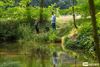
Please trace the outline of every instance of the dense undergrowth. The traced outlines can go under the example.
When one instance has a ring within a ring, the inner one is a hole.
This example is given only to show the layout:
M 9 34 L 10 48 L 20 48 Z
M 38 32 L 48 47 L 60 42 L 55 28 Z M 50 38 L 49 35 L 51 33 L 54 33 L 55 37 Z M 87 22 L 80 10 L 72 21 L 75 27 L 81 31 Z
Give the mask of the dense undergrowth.
M 80 18 L 82 19 L 76 20 L 76 22 L 78 26 L 77 33 L 75 33 L 72 28 L 72 30 L 69 30 L 74 32 L 70 33 L 70 32 L 66 35 L 68 35 L 73 34 L 74 35 L 71 36 L 76 38 L 74 41 L 73 38 L 69 37 L 68 36 L 65 40 L 65 44 L 66 48 L 74 50 L 77 52 L 81 52 L 80 51 L 86 54 L 89 59 L 89 57 L 96 58 L 95 53 L 95 47 L 93 46 L 95 46 L 93 38 L 93 31 L 91 21 L 91 19 L 82 18 L 84 19 Z M 100 26 L 99 17 L 99 13 L 97 13 L 97 20 L 98 24 L 97 22 L 98 29 L 97 27 L 98 31 L 98 36 L 100 39 Z M 74 33 L 76 34 L 74 34 L 72 33 Z
M 52 6 L 50 7 L 42 9 L 44 10 L 44 11 L 42 15 L 43 15 L 43 20 L 42 24 L 41 22 L 39 22 L 40 14 L 40 8 L 38 7 L 26 7 L 28 8 L 18 7 L 10 8 L 6 9 L 0 8 L 0 13 L 1 11 L 0 16 L 0 42 L 6 41 L 10 41 L 15 40 L 15 41 L 21 39 L 26 39 L 28 40 L 34 38 L 35 32 L 35 28 L 34 30 L 35 26 L 34 25 L 37 20 L 39 23 L 39 26 L 40 30 L 44 32 L 45 30 L 46 25 L 50 24 L 50 20 L 52 8 Z

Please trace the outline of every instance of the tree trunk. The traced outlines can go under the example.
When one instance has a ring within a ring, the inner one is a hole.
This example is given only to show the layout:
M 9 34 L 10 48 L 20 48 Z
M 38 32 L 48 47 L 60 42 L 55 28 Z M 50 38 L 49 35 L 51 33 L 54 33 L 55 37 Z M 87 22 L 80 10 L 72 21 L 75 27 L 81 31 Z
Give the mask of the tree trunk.
M 94 41 L 95 45 L 95 50 L 96 48 L 95 52 L 97 57 L 99 61 L 99 65 L 100 63 L 100 47 L 99 40 L 97 27 L 97 23 L 95 15 L 95 9 L 94 0 L 88 0 L 89 5 L 90 9 L 91 18 L 92 20 L 93 32 Z
M 76 29 L 78 28 L 76 24 L 75 17 L 75 12 L 74 8 L 75 2 L 76 1 L 72 0 L 73 5 L 72 5 L 73 17 L 73 22 Z
M 43 23 L 43 10 L 44 0 L 40 0 L 40 22 Z

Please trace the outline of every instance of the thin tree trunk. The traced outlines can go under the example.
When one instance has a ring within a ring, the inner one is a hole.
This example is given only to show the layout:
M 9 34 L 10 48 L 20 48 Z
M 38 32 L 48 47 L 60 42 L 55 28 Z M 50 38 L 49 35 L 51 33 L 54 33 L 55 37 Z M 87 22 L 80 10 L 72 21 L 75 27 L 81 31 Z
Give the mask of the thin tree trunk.
M 72 5 L 73 17 L 73 22 L 76 29 L 78 28 L 76 24 L 75 16 L 75 12 L 74 7 L 75 2 L 76 1 L 72 0 L 73 6 Z
M 43 23 L 43 10 L 44 0 L 40 0 L 40 22 Z
M 90 9 L 90 11 L 92 22 L 93 30 L 93 34 L 95 45 L 96 50 L 95 51 L 97 58 L 98 56 L 99 63 L 100 65 L 100 47 L 99 40 L 97 27 L 97 23 L 95 15 L 95 9 L 94 0 L 88 0 L 89 5 Z

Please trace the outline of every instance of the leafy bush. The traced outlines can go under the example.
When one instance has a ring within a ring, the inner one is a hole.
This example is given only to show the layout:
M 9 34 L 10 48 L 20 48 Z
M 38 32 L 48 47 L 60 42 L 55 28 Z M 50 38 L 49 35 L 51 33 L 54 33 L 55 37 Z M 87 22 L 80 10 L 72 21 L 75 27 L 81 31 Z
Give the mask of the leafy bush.
M 76 41 L 74 41 L 70 38 L 66 38 L 65 40 L 65 44 L 67 48 L 72 49 L 80 49 L 84 51 L 85 53 L 85 51 L 89 53 L 89 50 L 92 48 L 94 50 L 92 47 L 94 46 L 94 45 L 93 41 L 94 43 L 93 39 L 93 35 L 92 32 L 93 34 L 92 30 L 92 26 L 90 22 L 90 21 L 85 22 L 87 21 L 83 22 L 83 21 L 82 19 L 82 23 L 79 25 L 78 30 Z M 91 53 L 91 52 L 90 51 L 90 53 Z
M 32 38 L 33 34 L 34 36 L 33 31 L 34 27 L 34 23 L 37 19 L 39 21 L 40 16 L 38 15 L 40 15 L 39 11 L 40 13 L 40 8 L 38 7 L 33 7 L 29 6 L 31 7 L 25 7 L 27 8 L 16 6 L 18 7 L 9 8 L 6 10 L 5 10 L 2 8 L 0 8 L 0 12 L 3 14 L 0 14 L 0 20 L 1 18 L 0 25 L 0 41 L 8 41 L 9 39 L 8 38 L 14 39 L 15 40 L 24 39 L 28 39 Z M 44 8 L 43 17 L 43 22 L 44 20 L 43 24 L 45 24 L 44 26 L 44 28 L 47 23 L 48 25 L 48 23 L 50 19 L 49 19 L 51 15 L 51 13 L 49 12 L 51 12 L 50 8 Z
M 66 45 L 65 46 L 70 49 L 76 48 L 75 47 L 76 44 L 75 41 L 71 40 L 73 39 L 67 38 L 65 39 L 65 43 Z
M 78 33 L 79 31 L 77 40 L 78 46 L 78 47 L 84 49 L 89 50 L 93 45 L 93 39 L 92 34 L 93 36 L 92 31 L 92 26 L 90 22 L 83 22 L 85 23 L 81 24 L 80 29 L 79 28 Z
M 49 42 L 50 41 L 54 42 L 57 38 L 57 32 L 53 31 L 50 31 L 49 36 L 48 34 L 49 38 Z
M 45 34 L 40 35 L 42 34 L 38 34 L 37 36 L 37 34 L 33 35 L 33 39 L 38 42 L 47 42 L 48 40 L 48 33 L 43 33 Z
M 30 25 L 23 24 L 19 26 L 18 29 L 19 38 L 25 39 L 26 40 L 31 39 L 32 35 L 32 30 L 30 26 Z
M 22 23 L 14 21 L 3 21 L 5 22 L 0 22 L 0 41 L 3 41 L 1 42 L 6 41 L 15 41 L 21 39 L 31 39 L 32 33 L 32 29 L 29 24 L 28 22 L 28 24 L 24 23 Z
M 0 22 L 0 41 L 7 41 L 15 39 L 18 39 L 17 34 L 17 25 L 19 24 L 17 24 L 12 21 L 7 21 L 9 22 Z

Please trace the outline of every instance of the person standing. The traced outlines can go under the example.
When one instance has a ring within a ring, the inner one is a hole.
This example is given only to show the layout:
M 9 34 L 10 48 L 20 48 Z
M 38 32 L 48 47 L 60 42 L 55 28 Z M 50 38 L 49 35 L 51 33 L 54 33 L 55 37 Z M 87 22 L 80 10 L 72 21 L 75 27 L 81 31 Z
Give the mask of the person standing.
M 52 12 L 51 22 L 53 30 L 56 30 L 56 15 Z

